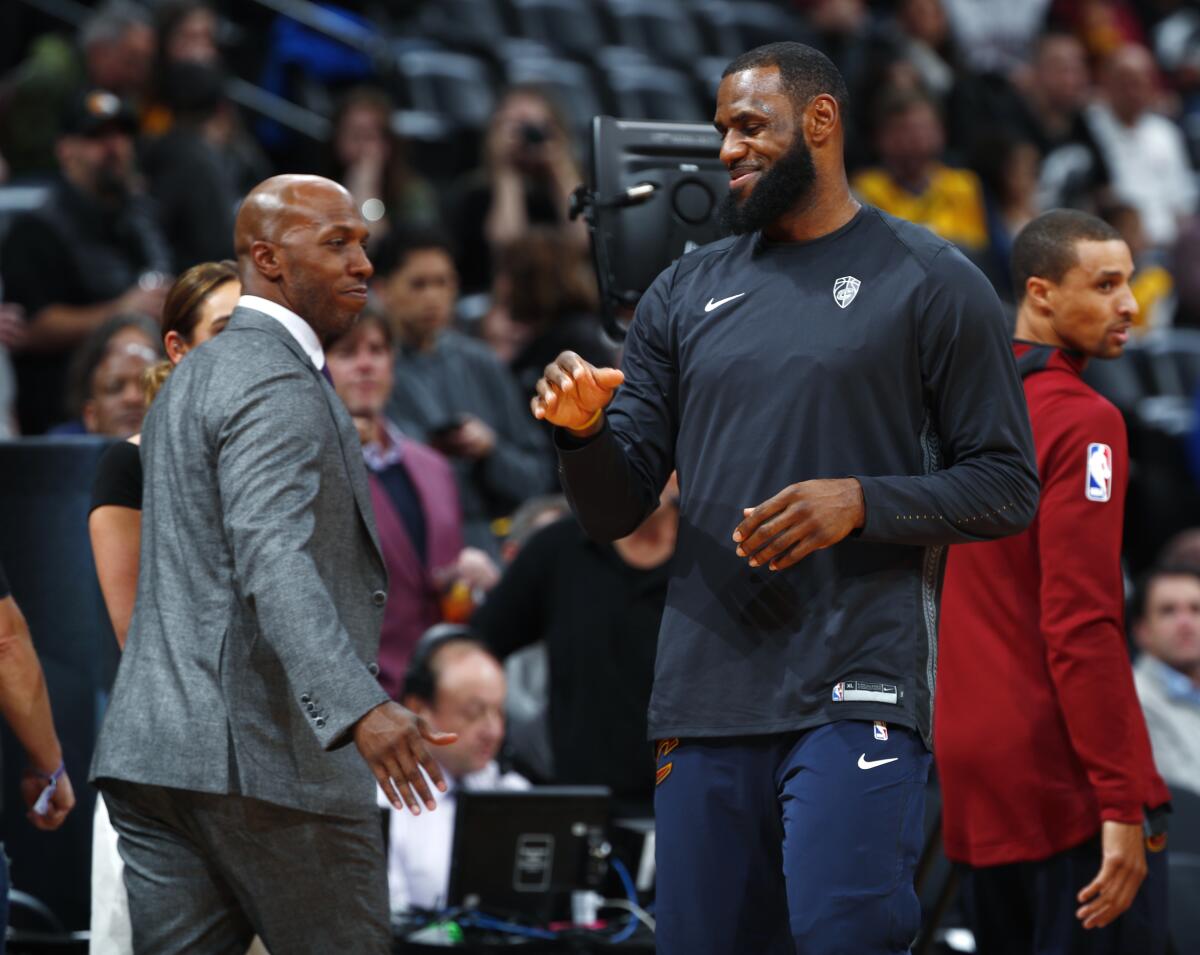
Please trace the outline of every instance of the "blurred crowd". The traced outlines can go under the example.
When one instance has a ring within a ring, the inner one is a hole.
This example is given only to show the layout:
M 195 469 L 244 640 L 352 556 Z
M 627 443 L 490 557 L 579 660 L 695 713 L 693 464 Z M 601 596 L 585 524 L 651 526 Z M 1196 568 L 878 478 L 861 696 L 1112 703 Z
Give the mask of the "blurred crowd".
M 457 349 L 461 333 L 481 344 L 523 384 L 554 349 L 578 345 L 587 357 L 612 358 L 612 348 L 595 329 L 596 294 L 583 223 L 567 219 L 569 194 L 581 180 L 583 121 L 544 85 L 517 84 L 485 96 L 492 110 L 466 148 L 418 134 L 407 138 L 418 79 L 387 75 L 354 47 L 325 36 L 282 18 L 266 25 L 233 5 L 184 0 L 111 0 L 94 8 L 75 33 L 59 30 L 28 37 L 0 86 L 0 178 L 10 183 L 10 201 L 0 203 L 1 344 L 7 353 L 0 383 L 1 426 L 27 435 L 65 426 L 114 434 L 122 429 L 82 409 L 121 395 L 120 383 L 98 368 L 104 348 L 82 346 L 118 315 L 158 316 L 170 279 L 194 263 L 230 257 L 232 215 L 246 189 L 275 170 L 330 175 L 349 188 L 372 226 L 374 248 L 393 230 L 440 233 L 453 265 L 447 335 L 436 351 Z M 1093 211 L 1119 228 L 1136 255 L 1140 330 L 1200 325 L 1197 206 L 1196 158 L 1200 151 L 1200 10 L 1182 0 L 1035 0 L 993 5 L 964 0 L 797 0 L 779 4 L 776 26 L 827 51 L 847 77 L 853 103 L 849 160 L 854 190 L 866 201 L 928 227 L 962 247 L 1011 302 L 1008 257 L 1013 235 L 1040 210 L 1065 205 Z M 245 112 L 230 99 L 231 60 L 245 61 L 247 47 L 266 42 L 252 80 L 326 104 L 328 133 L 320 144 Z M 416 355 L 433 348 L 397 296 L 380 292 L 375 301 L 392 325 L 408 371 L 427 384 L 442 374 Z M 394 6 L 385 21 L 400 42 L 429 43 L 431 3 Z M 439 444 L 456 459 L 474 459 L 491 443 L 476 423 L 466 424 Z M 465 407 L 427 407 L 415 418 L 427 437 L 462 413 L 497 432 L 497 423 Z M 500 17 L 502 3 L 462 0 L 462 37 L 476 36 L 472 15 Z M 544 13 L 586 10 L 600 32 L 607 3 L 546 0 Z M 597 38 L 592 65 L 617 58 L 624 34 Z M 520 497 L 494 487 L 493 517 L 512 512 Z M 369 25 L 370 6 L 342 11 L 345 25 Z M 678 0 L 675 16 L 712 10 L 699 0 Z M 689 118 L 706 122 L 711 104 L 697 99 Z M 527 438 L 500 429 L 500 451 Z M 565 36 L 559 54 L 589 59 Z M 547 489 L 537 481 L 523 485 L 525 497 Z M 512 32 L 530 25 L 525 3 Z M 522 37 L 495 37 L 506 51 Z M 406 395 L 396 406 L 412 413 L 414 399 Z
M 529 415 L 528 396 L 544 365 L 567 348 L 600 365 L 619 361 L 619 346 L 602 333 L 585 227 L 568 217 L 569 194 L 582 181 L 586 128 L 574 110 L 543 85 L 514 82 L 484 103 L 479 128 L 464 140 L 422 135 L 412 120 L 414 91 L 376 69 L 361 46 L 236 2 L 107 0 L 72 29 L 30 19 L 0 86 L 0 437 L 90 433 L 124 439 L 139 433 L 146 405 L 142 379 L 172 351 L 163 315 L 172 286 L 196 266 L 232 258 L 235 209 L 249 187 L 274 172 L 315 172 L 344 183 L 371 226 L 371 300 L 365 319 L 326 349 L 335 385 L 359 426 L 392 581 L 380 679 L 400 699 L 407 665 L 423 630 L 440 622 L 471 620 L 484 646 L 509 661 L 509 738 L 523 772 L 534 780 L 607 783 L 634 807 L 648 807 L 654 762 L 644 732 L 654 641 L 674 535 L 672 490 L 644 529 L 615 547 L 591 543 L 563 517 L 550 434 Z M 1092 211 L 1117 227 L 1135 253 L 1139 333 L 1200 327 L 1200 8 L 1186 0 L 797 0 L 773 4 L 775 22 L 829 54 L 846 76 L 853 103 L 848 156 L 853 188 L 862 200 L 927 227 L 962 247 L 1010 303 L 1009 255 L 1014 235 L 1040 211 L 1064 205 Z M 1168 720 L 1176 704 L 1200 715 L 1200 555 L 1182 546 L 1166 576 L 1148 580 L 1137 610 L 1139 645 L 1182 679 L 1159 680 L 1148 663 L 1138 675 Z M 524 21 L 503 2 L 351 5 L 338 23 L 403 42 L 431 36 L 433 22 L 460 10 L 462 46 L 487 60 L 484 13 L 513 33 L 494 39 L 511 51 Z M 1149 567 L 1169 535 L 1200 519 L 1194 482 L 1179 463 L 1164 485 L 1192 496 L 1167 500 L 1132 570 Z M 300 97 L 318 122 L 306 134 L 246 111 L 238 82 Z M 720 23 L 719 2 L 664 0 L 662 16 Z M 1190 783 L 1200 793 L 1200 755 L 1191 729 L 1178 742 Z M 709 122 L 715 78 L 696 63 L 698 122 Z M 494 720 L 467 767 L 479 770 L 500 748 Z M 561 54 L 589 71 L 602 51 L 581 50 L 563 35 Z M 622 4 L 579 1 L 608 30 Z M 721 48 L 707 46 L 719 77 Z

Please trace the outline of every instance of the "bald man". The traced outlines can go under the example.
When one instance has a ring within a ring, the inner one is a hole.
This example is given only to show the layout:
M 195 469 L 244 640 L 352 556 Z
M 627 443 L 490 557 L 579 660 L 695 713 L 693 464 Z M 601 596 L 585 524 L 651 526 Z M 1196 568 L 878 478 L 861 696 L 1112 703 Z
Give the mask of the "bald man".
M 443 775 L 425 745 L 454 742 L 387 697 L 376 680 L 376 655 L 387 585 L 355 425 L 327 380 L 321 339 L 348 326 L 364 305 L 372 268 L 363 250 L 369 233 L 348 193 L 332 181 L 288 175 L 263 182 L 245 200 L 236 223 L 235 243 L 244 293 L 225 331 L 177 369 L 152 405 L 143 430 L 144 499 L 141 573 L 129 636 L 98 745 L 91 777 L 104 794 L 124 858 L 135 952 L 242 953 L 256 931 L 274 953 L 386 953 L 390 944 L 383 849 L 373 793 L 378 780 L 398 807 L 417 813 L 436 804 L 418 766 L 444 791 Z

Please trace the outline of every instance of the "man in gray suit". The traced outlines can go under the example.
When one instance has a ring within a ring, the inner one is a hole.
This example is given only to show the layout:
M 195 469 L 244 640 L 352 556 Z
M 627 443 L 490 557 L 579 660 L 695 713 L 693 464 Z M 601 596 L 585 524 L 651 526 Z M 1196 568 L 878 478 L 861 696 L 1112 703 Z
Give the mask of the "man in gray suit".
M 151 407 L 143 431 L 144 495 L 141 565 L 135 610 L 91 774 L 104 793 L 124 858 L 135 951 L 242 953 L 256 931 L 274 953 L 386 952 L 389 946 L 385 867 L 372 773 L 398 808 L 435 805 L 420 766 L 443 792 L 442 776 L 425 745 L 454 741 L 387 698 L 376 681 L 374 664 L 387 590 L 358 436 L 348 414 L 323 374 L 322 336 L 347 327 L 364 305 L 372 268 L 364 252 L 367 228 L 345 188 L 317 177 L 280 176 L 252 190 L 238 214 L 235 241 L 244 293 L 225 331 L 181 363 Z

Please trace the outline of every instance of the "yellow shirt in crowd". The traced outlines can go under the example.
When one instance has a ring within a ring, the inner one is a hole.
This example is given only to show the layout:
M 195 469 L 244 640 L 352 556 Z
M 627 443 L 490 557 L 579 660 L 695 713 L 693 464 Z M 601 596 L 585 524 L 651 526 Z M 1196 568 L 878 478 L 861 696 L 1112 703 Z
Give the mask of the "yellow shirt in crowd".
M 925 190 L 915 194 L 897 183 L 885 169 L 869 169 L 857 175 L 852 182 L 853 189 L 863 200 L 894 216 L 922 225 L 949 241 L 968 249 L 981 250 L 988 246 L 985 209 L 981 184 L 974 172 L 939 165 L 932 174 Z

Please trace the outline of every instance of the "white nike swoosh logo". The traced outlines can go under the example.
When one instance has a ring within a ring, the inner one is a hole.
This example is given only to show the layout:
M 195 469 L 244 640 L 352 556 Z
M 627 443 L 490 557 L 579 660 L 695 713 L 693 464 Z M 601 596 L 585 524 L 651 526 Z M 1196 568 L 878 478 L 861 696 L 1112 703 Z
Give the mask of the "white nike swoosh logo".
M 717 301 L 710 299 L 705 307 L 705 312 L 710 312 L 724 304 L 744 296 L 747 293 L 743 292 Z
M 867 770 L 892 762 L 897 761 L 899 757 L 888 758 L 884 759 L 868 761 L 863 752 L 858 761 L 858 766 L 860 769 Z

